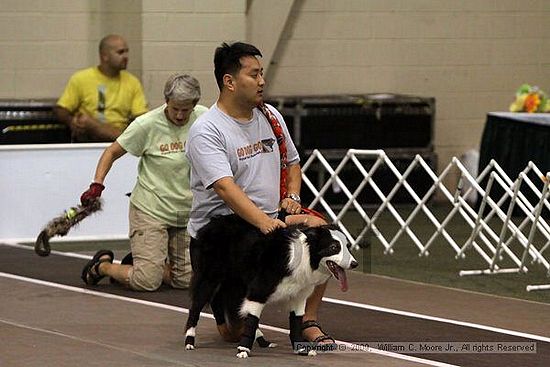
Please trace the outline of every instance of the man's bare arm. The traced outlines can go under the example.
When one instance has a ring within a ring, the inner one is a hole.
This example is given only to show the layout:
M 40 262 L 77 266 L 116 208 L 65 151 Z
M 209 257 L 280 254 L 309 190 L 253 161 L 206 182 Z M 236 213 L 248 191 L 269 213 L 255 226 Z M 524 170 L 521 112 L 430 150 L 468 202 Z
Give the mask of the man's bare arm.
M 270 217 L 257 207 L 234 181 L 232 177 L 224 177 L 213 183 L 213 188 L 221 199 L 240 217 L 256 227 L 264 233 L 268 233 L 279 227 L 286 227 L 285 223 L 279 220 Z

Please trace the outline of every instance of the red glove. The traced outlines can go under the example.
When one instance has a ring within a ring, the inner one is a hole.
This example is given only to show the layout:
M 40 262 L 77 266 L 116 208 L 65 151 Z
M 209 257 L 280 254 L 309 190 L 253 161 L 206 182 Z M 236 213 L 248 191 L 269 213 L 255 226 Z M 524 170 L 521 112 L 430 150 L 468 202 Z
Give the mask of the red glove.
M 105 188 L 105 186 L 99 183 L 93 182 L 90 185 L 89 189 L 88 189 L 81 195 L 80 200 L 82 204 L 82 205 L 86 206 L 90 204 L 90 202 L 99 198 L 100 198 L 102 192 Z

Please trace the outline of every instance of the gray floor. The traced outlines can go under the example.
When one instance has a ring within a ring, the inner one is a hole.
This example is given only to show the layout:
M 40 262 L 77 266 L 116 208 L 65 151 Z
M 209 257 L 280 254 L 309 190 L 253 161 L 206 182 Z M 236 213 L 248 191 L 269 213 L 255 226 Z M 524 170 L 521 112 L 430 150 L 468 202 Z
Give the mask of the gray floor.
M 186 316 L 179 311 L 166 309 L 62 289 L 11 279 L 0 278 L 0 292 L 3 296 L 0 326 L 0 365 L 4 367 L 35 366 L 225 366 L 233 365 L 262 366 L 327 366 L 342 362 L 347 366 L 414 366 L 419 364 L 369 353 L 344 353 L 326 354 L 313 357 L 301 357 L 293 355 L 287 345 L 287 336 L 279 332 L 266 330 L 266 336 L 281 345 L 274 349 L 254 349 L 253 355 L 246 362 L 236 359 L 233 345 L 222 342 L 215 331 L 215 325 L 212 319 L 202 319 L 197 342 L 198 348 L 194 351 L 184 351 L 182 326 Z
M 285 332 L 284 314 L 273 308 L 267 308 L 262 322 L 268 326 L 264 329 L 267 338 L 280 344 L 278 348 L 268 350 L 256 348 L 247 362 L 235 358 L 235 346 L 224 342 L 218 337 L 212 318 L 203 317 L 199 325 L 196 351 L 185 351 L 183 347 L 183 328 L 186 318 L 186 292 L 175 293 L 168 291 L 146 294 L 117 289 L 105 281 L 96 287 L 86 288 L 78 278 L 78 272 L 85 260 L 53 255 L 47 258 L 38 258 L 32 251 L 0 245 L 0 359 L 0 366 L 201 366 L 249 365 L 254 366 L 325 366 L 331 365 L 368 366 L 460 365 L 465 366 L 546 366 L 550 356 L 550 305 L 546 304 L 492 296 L 353 272 L 349 276 L 350 291 L 342 294 L 334 282 L 330 282 L 320 318 L 323 323 L 341 342 L 382 341 L 388 340 L 433 341 L 432 336 L 455 338 L 446 340 L 473 342 L 484 340 L 493 341 L 536 340 L 538 352 L 530 355 L 474 354 L 425 354 L 418 356 L 402 356 L 380 352 L 338 352 L 309 357 L 292 355 Z

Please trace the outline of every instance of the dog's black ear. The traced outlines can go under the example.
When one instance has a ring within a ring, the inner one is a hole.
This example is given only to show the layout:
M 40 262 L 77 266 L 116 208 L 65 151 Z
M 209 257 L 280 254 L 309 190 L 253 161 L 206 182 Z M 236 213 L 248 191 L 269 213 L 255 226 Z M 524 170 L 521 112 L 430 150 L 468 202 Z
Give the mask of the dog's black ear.
M 321 226 L 329 230 L 340 230 L 340 228 L 335 224 L 328 224 Z
M 308 239 L 308 243 L 315 242 L 319 237 L 323 231 L 324 226 L 318 227 L 320 226 L 314 227 L 304 226 L 306 227 L 299 228 L 300 231 L 306 235 Z
M 322 257 L 322 248 L 320 239 L 322 236 L 323 229 L 327 234 L 328 232 L 327 230 L 320 227 L 307 227 L 300 230 L 307 238 L 307 244 L 309 249 L 310 257 L 310 265 L 312 269 L 317 270 L 319 267 L 320 261 Z

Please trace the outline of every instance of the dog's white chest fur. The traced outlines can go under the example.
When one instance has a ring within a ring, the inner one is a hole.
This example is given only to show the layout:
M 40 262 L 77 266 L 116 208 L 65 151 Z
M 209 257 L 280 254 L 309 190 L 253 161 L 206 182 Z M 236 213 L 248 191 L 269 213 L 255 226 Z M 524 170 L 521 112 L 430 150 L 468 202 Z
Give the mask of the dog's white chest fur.
M 289 243 L 290 252 L 288 268 L 291 273 L 289 276 L 284 277 L 276 288 L 275 292 L 270 296 L 268 302 L 286 301 L 297 297 L 307 297 L 312 291 L 315 285 L 325 282 L 331 276 L 318 270 L 313 270 L 310 265 L 310 256 L 307 241 L 307 237 L 302 232 L 298 237 Z

